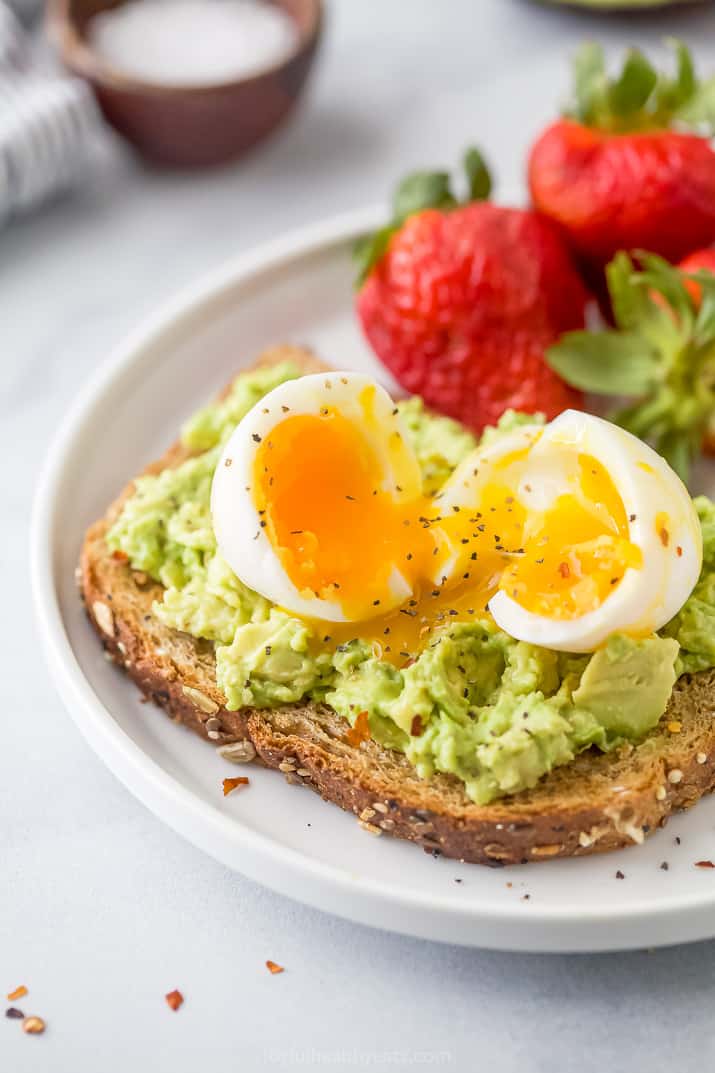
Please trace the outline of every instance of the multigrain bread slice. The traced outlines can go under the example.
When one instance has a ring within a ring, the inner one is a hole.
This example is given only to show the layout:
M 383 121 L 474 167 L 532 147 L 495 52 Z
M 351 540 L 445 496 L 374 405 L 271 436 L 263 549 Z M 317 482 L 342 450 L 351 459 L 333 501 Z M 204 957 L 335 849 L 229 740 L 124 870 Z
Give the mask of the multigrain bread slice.
M 423 781 L 402 754 L 384 748 L 371 740 L 354 747 L 348 740 L 349 723 L 326 707 L 308 705 L 269 710 L 247 709 L 229 713 L 216 681 L 213 645 L 163 626 L 152 613 L 152 603 L 161 596 L 161 586 L 112 555 L 104 536 L 134 488 L 131 483 L 85 535 L 78 580 L 89 618 L 99 634 L 108 656 L 127 672 L 146 697 L 164 708 L 173 720 L 195 731 L 232 759 L 254 760 L 281 771 L 289 781 L 306 785 L 357 816 L 361 826 L 372 835 L 386 833 L 419 843 L 428 851 L 476 863 L 497 865 L 600 852 L 638 842 L 666 821 L 672 811 L 688 807 L 715 787 L 715 670 L 679 680 L 665 716 L 644 741 L 606 756 L 592 749 L 545 777 L 535 788 L 483 807 L 470 802 L 459 779 L 445 774 Z M 259 365 L 291 358 L 307 372 L 326 368 L 302 348 L 278 347 L 262 355 Z M 178 443 L 144 472 L 151 473 L 178 466 L 190 453 Z

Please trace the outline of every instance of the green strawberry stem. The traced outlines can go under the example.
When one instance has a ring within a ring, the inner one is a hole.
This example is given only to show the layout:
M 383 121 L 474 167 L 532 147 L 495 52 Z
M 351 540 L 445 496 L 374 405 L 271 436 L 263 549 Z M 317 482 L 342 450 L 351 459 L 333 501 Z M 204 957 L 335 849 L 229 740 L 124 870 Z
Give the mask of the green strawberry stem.
M 715 418 L 715 275 L 706 271 L 685 273 L 654 254 L 637 253 L 637 262 L 621 251 L 607 267 L 607 278 L 616 327 L 612 331 L 567 333 L 547 351 L 546 360 L 565 381 L 575 387 L 606 396 L 636 396 L 631 404 L 611 411 L 611 419 L 654 446 L 686 481 L 692 461 L 700 449 L 704 434 Z M 697 283 L 700 293 L 697 297 L 685 285 L 688 280 Z
M 701 82 L 697 79 L 691 54 L 683 42 L 673 38 L 667 40 L 675 55 L 675 72 L 671 75 L 659 72 L 639 49 L 633 47 L 627 51 L 620 70 L 613 78 L 608 75 L 603 47 L 588 41 L 576 53 L 573 64 L 573 99 L 565 111 L 566 115 L 586 125 L 611 133 L 621 133 L 669 128 L 687 128 L 707 136 L 715 134 L 715 77 Z
M 377 231 L 358 240 L 353 248 L 353 256 L 357 271 L 356 287 L 360 286 L 386 251 L 391 238 L 410 216 L 428 209 L 436 209 L 447 211 L 459 205 L 488 198 L 492 187 L 491 177 L 487 166 L 480 152 L 472 146 L 465 151 L 462 163 L 467 182 L 466 196 L 461 202 L 453 195 L 449 173 L 440 171 L 416 171 L 406 176 L 395 189 L 392 200 L 392 220 Z

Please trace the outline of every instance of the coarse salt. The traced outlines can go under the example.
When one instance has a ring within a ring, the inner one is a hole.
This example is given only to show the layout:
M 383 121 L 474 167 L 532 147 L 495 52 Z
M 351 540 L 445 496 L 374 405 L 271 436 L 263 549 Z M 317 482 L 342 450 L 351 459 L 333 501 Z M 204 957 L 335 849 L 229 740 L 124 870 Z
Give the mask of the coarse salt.
M 250 77 L 279 63 L 295 50 L 298 42 L 298 26 L 281 7 L 259 0 L 130 0 L 124 4 L 100 13 L 91 19 L 88 26 L 88 37 L 91 46 L 101 58 L 123 73 L 153 83 L 169 86 L 205 86 Z

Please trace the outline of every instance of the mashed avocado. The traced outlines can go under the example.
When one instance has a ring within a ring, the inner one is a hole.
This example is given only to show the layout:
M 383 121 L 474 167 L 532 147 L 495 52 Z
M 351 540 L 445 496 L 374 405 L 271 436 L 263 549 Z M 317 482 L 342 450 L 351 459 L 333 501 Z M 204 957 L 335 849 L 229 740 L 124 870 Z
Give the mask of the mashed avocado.
M 276 385 L 301 374 L 290 362 L 238 376 L 226 398 L 201 410 L 183 429 L 182 440 L 196 455 L 173 470 L 138 479 L 135 492 L 107 536 L 110 547 L 126 552 L 133 566 L 160 581 L 166 591 L 153 610 L 165 625 L 216 643 L 217 678 L 230 710 L 245 706 L 268 707 L 305 701 L 326 702 L 352 723 L 366 710 L 372 736 L 385 745 L 403 751 L 422 777 L 448 771 L 463 780 L 469 796 L 480 804 L 534 785 L 544 774 L 592 745 L 604 750 L 645 735 L 663 715 L 676 675 L 715 666 L 715 508 L 705 497 L 696 500 L 704 537 L 704 567 L 698 585 L 685 606 L 661 634 L 637 640 L 617 635 L 593 656 L 572 656 L 513 640 L 490 621 L 454 621 L 428 634 L 414 662 L 400 669 L 376 656 L 371 645 L 358 637 L 335 648 L 306 623 L 278 609 L 241 583 L 216 550 L 209 505 L 212 476 L 223 444 L 249 408 Z M 436 490 L 476 444 L 474 437 L 455 421 L 430 414 L 417 397 L 398 404 L 429 491 Z M 485 435 L 492 438 L 535 418 L 511 413 Z

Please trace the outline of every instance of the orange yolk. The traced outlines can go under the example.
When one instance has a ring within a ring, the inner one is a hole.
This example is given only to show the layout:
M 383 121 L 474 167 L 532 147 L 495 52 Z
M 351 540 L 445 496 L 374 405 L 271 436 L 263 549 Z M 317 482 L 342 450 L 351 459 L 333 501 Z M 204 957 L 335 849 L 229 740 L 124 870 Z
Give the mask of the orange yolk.
M 339 604 L 348 622 L 314 622 L 313 627 L 321 642 L 335 646 L 359 637 L 371 642 L 376 656 L 402 667 L 419 653 L 429 632 L 443 624 L 486 617 L 488 600 L 501 587 L 529 611 L 558 619 L 571 619 L 599 606 L 623 577 L 626 568 L 642 566 L 640 550 L 628 540 L 628 521 L 620 496 L 604 467 L 590 456 L 580 456 L 577 488 L 559 496 L 544 513 L 530 513 L 498 476 L 517 456 L 501 460 L 492 482 L 482 489 L 478 508 L 442 508 L 438 497 L 400 502 L 399 490 L 386 488 L 384 465 L 365 430 L 327 406 L 319 415 L 289 415 L 259 444 L 254 463 L 254 497 L 262 524 L 287 576 L 300 592 Z M 399 608 L 381 612 L 396 567 L 414 592 Z M 428 579 L 443 567 L 449 573 L 433 584 Z
M 389 592 L 395 566 L 411 585 L 423 574 L 426 557 L 432 552 L 428 533 L 417 519 L 421 512 L 414 502 L 403 503 L 385 486 L 385 470 L 369 439 L 354 422 L 326 406 L 320 413 L 290 416 L 274 427 L 257 450 L 254 465 L 254 497 L 261 521 L 286 573 L 299 592 L 337 603 L 347 618 L 364 618 L 366 609 L 375 607 L 374 615 Z
M 500 586 L 528 611 L 565 621 L 580 616 L 599 607 L 622 578 L 626 569 L 642 567 L 642 552 L 629 539 L 628 521 L 621 498 L 605 468 L 591 456 L 580 455 L 579 459 L 580 479 L 577 491 L 560 495 L 546 512 L 530 517 L 525 527 L 521 552 L 503 573 Z

